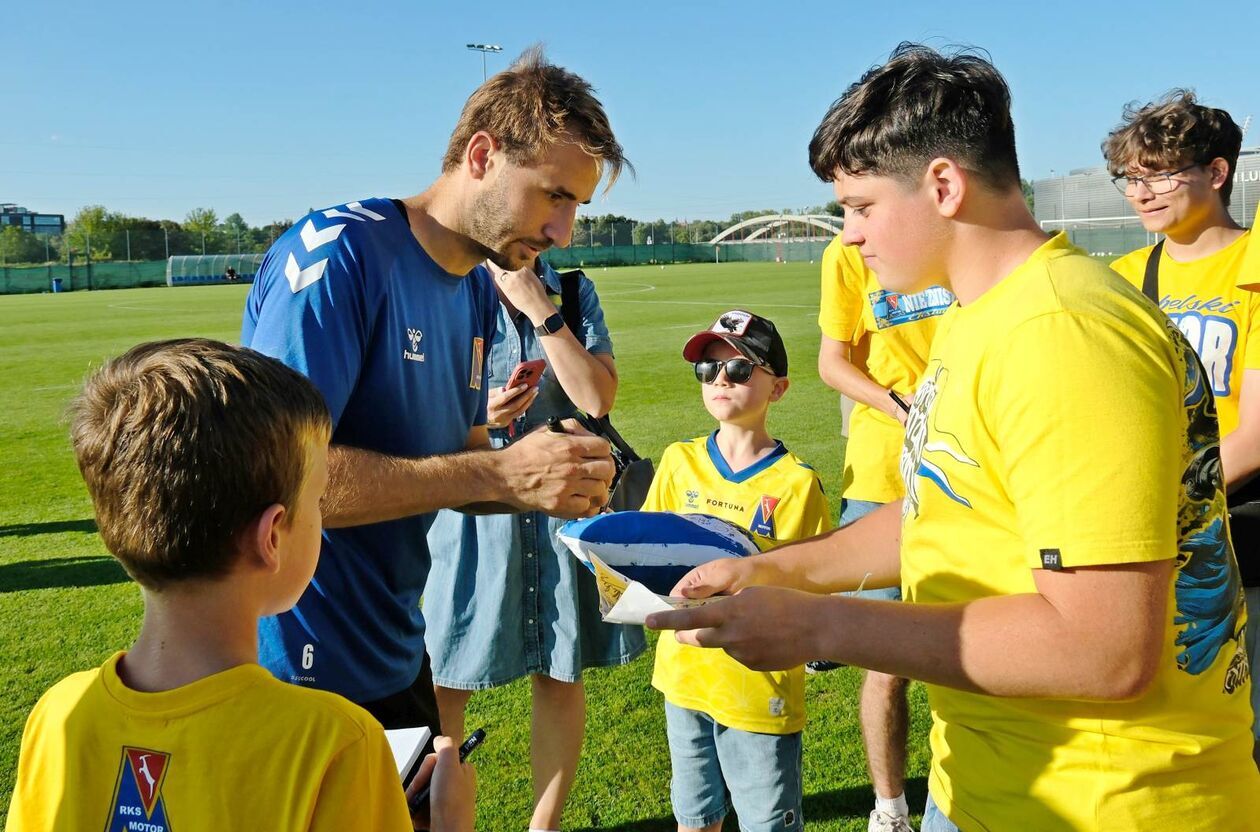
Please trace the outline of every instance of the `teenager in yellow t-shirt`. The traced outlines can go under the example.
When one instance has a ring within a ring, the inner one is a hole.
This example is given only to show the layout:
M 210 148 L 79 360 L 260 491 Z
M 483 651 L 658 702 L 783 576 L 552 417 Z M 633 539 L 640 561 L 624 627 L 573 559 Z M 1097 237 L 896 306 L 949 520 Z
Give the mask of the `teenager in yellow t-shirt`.
M 1230 531 L 1252 620 L 1260 616 L 1260 482 L 1255 478 L 1260 469 L 1260 296 L 1240 287 L 1250 236 L 1227 212 L 1243 133 L 1226 111 L 1199 104 L 1191 92 L 1176 91 L 1141 108 L 1127 110 L 1124 122 L 1106 138 L 1103 147 L 1111 173 L 1148 232 L 1165 235 L 1161 243 L 1135 251 L 1115 261 L 1111 267 L 1137 288 L 1144 289 L 1148 271 L 1156 280 L 1149 292 L 1196 349 L 1216 401 L 1221 437 L 1220 457 L 1231 508 Z M 1254 625 L 1248 632 L 1249 662 L 1253 668 L 1260 660 Z M 1255 756 L 1260 763 L 1260 718 L 1254 718 Z M 1260 686 L 1252 685 L 1252 710 L 1260 713 Z
M 937 285 L 918 293 L 904 294 L 883 289 L 855 246 L 846 246 L 838 236 L 823 252 L 819 324 L 822 331 L 818 365 L 822 380 L 854 402 L 845 449 L 840 525 L 847 525 L 886 503 L 900 499 L 905 494 L 898 467 L 907 408 L 921 380 L 937 321 L 953 301 L 953 294 Z M 909 810 L 904 794 L 908 709 L 906 679 L 869 671 L 863 676 L 859 709 L 867 762 L 876 799 L 867 832 L 897 832 L 908 825 Z M 901 600 L 900 586 L 861 591 L 861 597 L 885 600 Z M 834 662 L 808 662 L 807 669 L 815 672 L 839 667 Z
M 1185 337 L 1133 287 L 1060 237 L 1047 238 L 1028 211 L 1021 193 L 1008 86 L 984 58 L 905 44 L 834 103 L 811 142 L 811 164 L 846 207 L 845 241 L 858 246 L 884 285 L 905 292 L 940 277 L 958 299 L 940 323 L 908 423 L 902 466 L 908 496 L 843 529 L 753 558 L 713 562 L 690 572 L 676 590 L 689 597 L 738 592 L 709 605 L 648 616 L 649 627 L 677 629 L 679 641 L 723 649 L 750 667 L 765 670 L 820 656 L 925 681 L 933 714 L 932 766 L 922 830 L 1219 829 L 1243 827 L 1260 815 L 1260 775 L 1251 758 L 1251 716 L 1241 583 L 1229 540 L 1212 392 Z M 867 574 L 877 587 L 901 582 L 907 601 L 895 604 L 821 594 L 854 588 Z
M 412 827 L 398 772 L 382 728 L 366 711 L 337 695 L 279 682 L 257 663 L 257 619 L 290 608 L 308 585 L 318 560 L 331 419 L 321 396 L 308 380 L 279 362 L 247 349 L 198 338 L 139 345 L 93 374 L 73 407 L 72 442 L 106 545 L 143 589 L 146 615 L 135 644 L 97 669 L 68 676 L 43 695 L 26 723 L 6 830 L 10 832 L 258 829 L 263 830 L 408 830 Z M 432 778 L 432 824 L 435 829 L 472 830 L 474 784 L 448 738 L 439 738 L 436 763 L 427 759 L 413 781 L 413 793 Z
M 668 446 L 642 509 L 711 514 L 748 529 L 763 549 L 814 535 L 831 528 L 829 508 L 816 472 L 769 435 L 766 424 L 769 406 L 787 391 L 787 353 L 773 322 L 742 310 L 731 310 L 685 344 L 683 356 L 694 363 L 706 409 L 720 424 L 710 435 Z M 805 722 L 804 671 L 800 665 L 762 674 L 748 669 L 720 651 L 705 651 L 662 637 L 657 646 L 653 685 L 664 694 L 672 770 L 671 797 L 679 830 L 718 831 L 727 812 L 727 791 L 743 829 L 771 832 L 802 829 L 802 731 Z

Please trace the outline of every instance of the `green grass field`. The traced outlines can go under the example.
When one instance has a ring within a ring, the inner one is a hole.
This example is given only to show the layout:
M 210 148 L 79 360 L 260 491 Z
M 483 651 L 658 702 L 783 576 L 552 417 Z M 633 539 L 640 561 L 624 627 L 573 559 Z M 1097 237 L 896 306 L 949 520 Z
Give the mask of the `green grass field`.
M 237 340 L 246 286 L 216 286 L 0 297 L 0 566 L 0 811 L 7 812 L 24 718 L 42 691 L 69 672 L 89 668 L 130 643 L 141 620 L 141 594 L 109 556 L 94 528 L 91 506 L 70 453 L 63 413 L 88 369 L 140 341 L 185 335 Z M 821 472 L 836 511 L 842 449 L 836 394 L 817 379 L 817 266 L 805 264 L 737 263 L 593 270 L 613 336 L 621 381 L 614 421 L 637 449 L 658 459 L 666 444 L 711 430 L 691 369 L 680 358 L 682 341 L 727 309 L 742 306 L 774 319 L 785 338 L 792 364 L 792 387 L 771 412 L 771 431 Z M 668 754 L 660 696 L 650 687 L 651 653 L 628 666 L 587 675 L 588 715 L 586 747 L 567 815 L 565 829 L 672 830 Z M 847 668 L 808 680 L 809 725 L 805 734 L 805 815 L 811 829 L 863 830 L 872 801 L 857 722 L 858 672 Z M 529 689 L 524 680 L 473 697 L 467 724 L 487 727 L 489 740 L 478 756 L 478 829 L 525 829 L 531 802 L 528 761 Z M 921 808 L 925 793 L 928 716 L 923 690 L 911 688 L 910 803 Z

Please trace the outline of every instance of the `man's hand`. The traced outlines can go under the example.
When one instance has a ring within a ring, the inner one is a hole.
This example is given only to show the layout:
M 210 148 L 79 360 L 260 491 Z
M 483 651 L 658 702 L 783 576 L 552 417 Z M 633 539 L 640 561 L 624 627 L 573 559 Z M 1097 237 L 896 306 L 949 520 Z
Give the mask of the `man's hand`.
M 567 518 L 589 517 L 598 512 L 608 501 L 610 484 L 615 472 L 608 441 L 585 432 L 555 433 L 543 427 L 532 432 L 496 454 L 504 489 L 503 501 L 521 510 L 540 510 L 549 515 Z
M 469 764 L 459 762 L 458 750 L 450 737 L 438 736 L 434 740 L 435 753 L 426 756 L 406 792 L 408 799 L 432 783 L 428 805 L 412 816 L 413 828 L 417 830 L 433 830 L 437 832 L 470 832 L 474 829 L 476 785 L 475 769 Z
M 556 307 L 546 294 L 546 290 L 541 280 L 529 266 L 516 271 L 509 272 L 488 261 L 487 266 L 501 294 L 516 310 L 524 313 L 536 327 L 557 311 Z
M 740 558 L 721 558 L 710 561 L 694 568 L 681 578 L 671 591 L 671 595 L 687 598 L 696 599 L 725 594 L 732 595 L 749 586 L 758 583 L 755 577 L 757 564 L 752 556 Z
M 538 395 L 538 387 L 529 388 L 527 385 L 521 384 L 511 388 L 492 388 L 488 394 L 487 417 L 487 427 L 502 428 L 506 427 L 527 411 Z
M 828 597 L 775 587 L 751 587 L 733 596 L 697 607 L 650 614 L 645 621 L 647 627 L 658 630 L 673 629 L 678 642 L 699 647 L 721 648 L 734 658 L 751 669 L 761 671 L 791 669 L 823 655 L 821 641 L 818 637 L 823 619 L 816 608 L 828 601 Z

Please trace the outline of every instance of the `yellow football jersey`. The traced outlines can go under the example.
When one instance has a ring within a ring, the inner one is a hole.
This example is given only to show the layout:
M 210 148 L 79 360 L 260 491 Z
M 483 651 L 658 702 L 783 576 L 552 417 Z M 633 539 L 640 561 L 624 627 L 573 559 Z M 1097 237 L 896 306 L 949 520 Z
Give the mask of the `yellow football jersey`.
M 1235 829 L 1260 816 L 1260 779 L 1253 762 L 1242 587 L 1228 535 L 1212 396 L 1185 337 L 1129 284 L 1057 235 L 977 301 L 949 310 L 940 323 L 923 383 L 909 418 L 901 470 L 906 478 L 901 555 L 903 592 L 912 603 L 963 603 L 986 597 L 1035 592 L 1034 571 L 1175 559 L 1160 670 L 1148 691 L 1132 701 L 1099 702 L 996 697 L 928 685 L 933 717 L 930 790 L 943 811 L 962 829 Z
M 850 360 L 876 383 L 910 397 L 920 383 L 939 316 L 954 302 L 953 294 L 938 285 L 914 294 L 901 294 L 883 289 L 855 246 L 844 246 L 839 236 L 829 244 L 823 254 L 819 324 L 824 336 L 852 344 Z M 852 411 L 845 453 L 841 497 L 884 503 L 901 498 L 904 489 L 896 466 L 905 431 L 897 420 L 858 401 Z
M 1248 232 L 1228 246 L 1206 257 L 1184 263 L 1171 259 L 1165 251 L 1159 263 L 1159 304 L 1187 337 L 1205 367 L 1216 402 L 1221 434 L 1226 436 L 1237 428 L 1239 421 L 1239 400 L 1244 369 L 1260 369 L 1260 296 L 1238 286 L 1251 234 Z M 1112 268 L 1140 290 L 1143 284 L 1147 259 L 1153 247 L 1147 247 L 1130 253 L 1112 263 Z
M 715 433 L 667 447 L 642 510 L 710 514 L 748 529 L 762 549 L 819 534 L 831 528 L 829 507 L 817 473 L 779 443 L 771 454 L 739 472 L 730 470 L 718 447 Z M 679 644 L 670 633 L 664 633 L 657 644 L 653 684 L 674 705 L 706 713 L 721 725 L 745 731 L 782 735 L 801 731 L 805 723 L 803 667 L 781 672 L 759 672 L 748 669 L 721 650 L 697 648 Z
M 102 830 L 109 832 L 216 832 L 227 829 L 336 831 L 358 829 L 407 831 L 412 828 L 395 762 L 380 724 L 362 709 L 337 695 L 281 683 L 255 663 L 235 667 L 168 692 L 142 693 L 127 688 L 117 675 L 118 653 L 98 669 L 69 676 L 45 693 L 30 715 L 23 735 L 15 789 L 9 811 L 6 832 Z

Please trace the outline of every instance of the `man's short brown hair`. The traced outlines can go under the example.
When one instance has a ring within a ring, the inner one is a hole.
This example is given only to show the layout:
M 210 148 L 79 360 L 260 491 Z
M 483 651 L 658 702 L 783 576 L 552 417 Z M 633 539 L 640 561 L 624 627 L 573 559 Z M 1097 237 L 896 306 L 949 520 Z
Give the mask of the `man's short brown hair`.
M 270 505 L 280 503 L 292 512 L 310 465 L 310 443 L 327 443 L 331 429 L 328 411 L 319 392 L 308 379 L 278 361 L 251 350 L 205 339 L 183 339 L 140 344 L 93 373 L 71 407 L 71 438 L 76 458 L 92 499 L 100 532 L 107 547 L 140 585 L 158 590 L 173 582 L 226 575 L 236 560 L 239 533 Z
M 591 85 L 580 77 L 547 61 L 541 48 L 536 46 L 523 53 L 510 68 L 491 77 L 469 97 L 453 132 L 442 165 L 443 173 L 459 168 L 468 143 L 477 132 L 484 131 L 494 137 L 514 164 L 525 165 L 536 163 L 550 147 L 561 141 L 575 141 L 581 149 L 605 165 L 609 174 L 607 187 L 611 187 L 625 167 L 633 171 L 613 133 L 606 114 Z
M 1108 135 L 1101 147 L 1112 176 L 1123 176 L 1139 168 L 1157 171 L 1175 170 L 1192 164 L 1207 165 L 1217 158 L 1224 158 L 1229 166 L 1229 173 L 1219 193 L 1225 205 L 1229 204 L 1237 162 L 1242 142 L 1242 131 L 1226 110 L 1199 105 L 1192 90 L 1174 89 L 1157 100 L 1138 107 L 1136 102 L 1126 105 L 1122 123 Z

